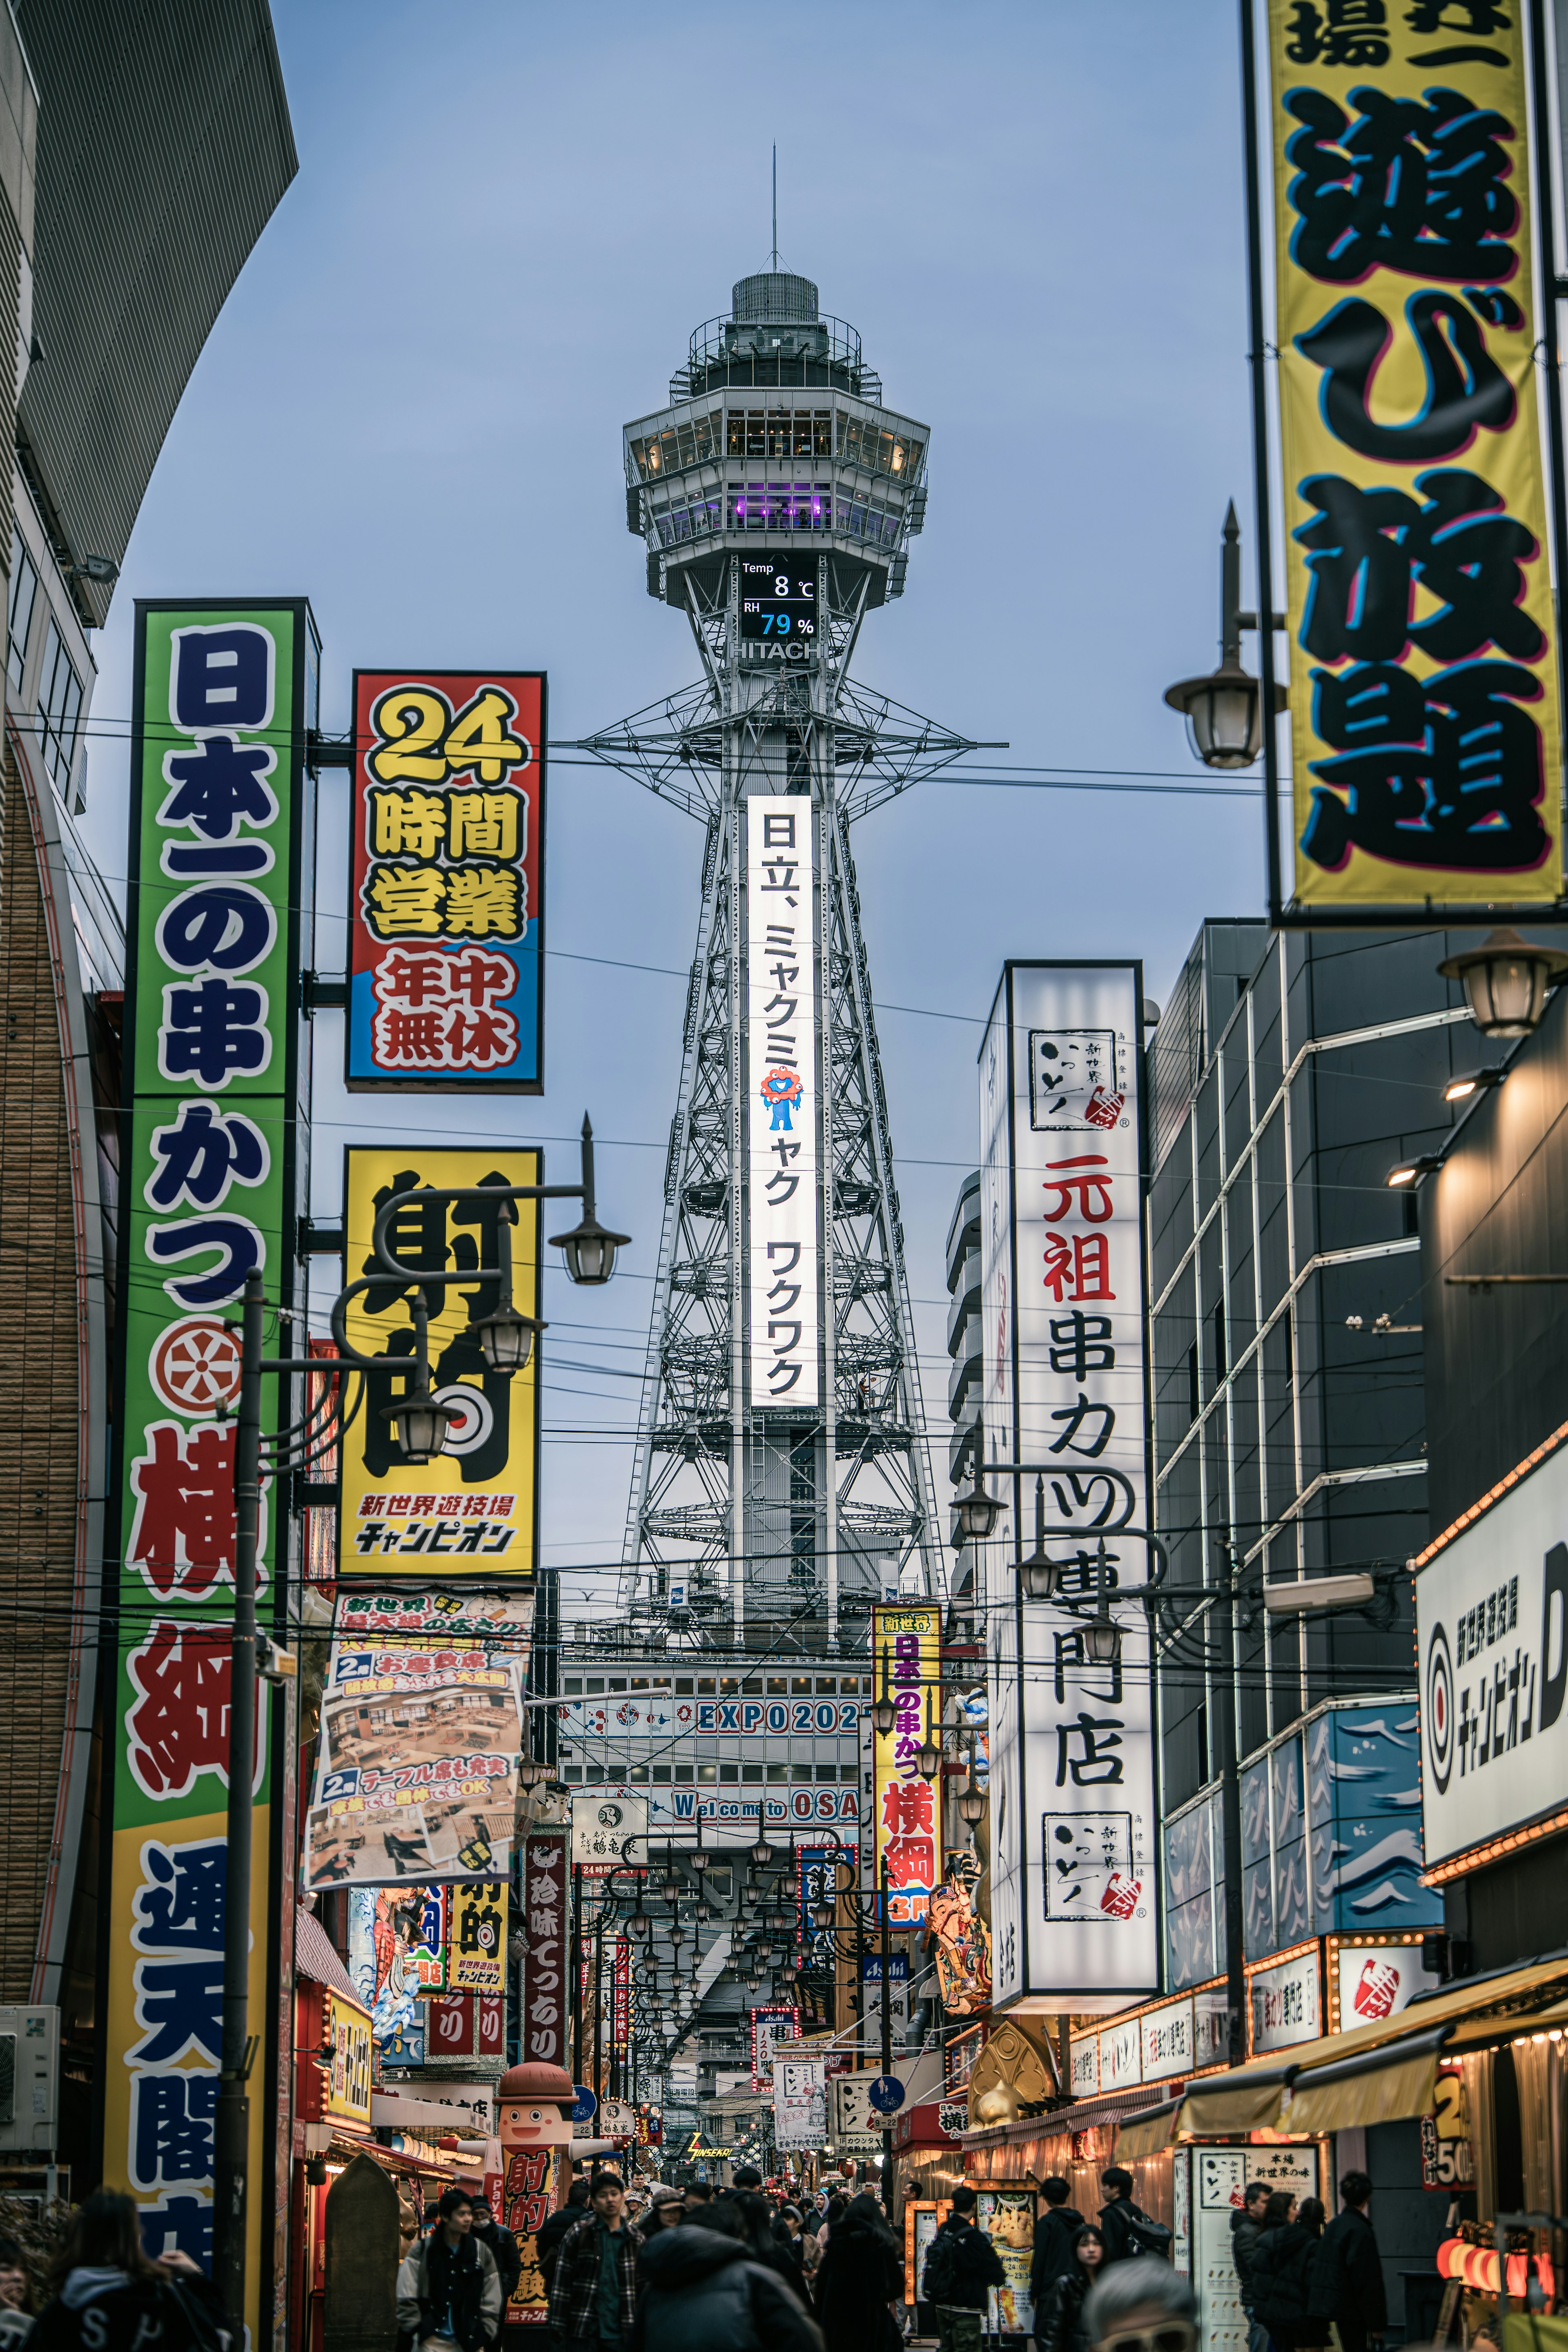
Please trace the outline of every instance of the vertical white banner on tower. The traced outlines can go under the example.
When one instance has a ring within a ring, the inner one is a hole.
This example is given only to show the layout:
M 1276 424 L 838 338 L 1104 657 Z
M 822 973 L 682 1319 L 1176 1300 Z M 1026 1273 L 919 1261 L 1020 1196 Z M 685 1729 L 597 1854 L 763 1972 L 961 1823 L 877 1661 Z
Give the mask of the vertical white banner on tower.
M 985 1549 L 992 1656 L 993 1892 L 997 2005 L 1051 1990 L 1086 2010 L 1115 2007 L 1159 1984 L 1149 1626 L 1142 1604 L 1116 1597 L 1149 1572 L 1144 1543 L 1123 1531 L 1149 1526 L 1139 1067 L 1141 971 L 1135 964 L 1006 966 L 980 1056 L 985 1447 L 988 1464 L 1044 1463 L 1045 1551 L 1060 1570 L 1054 1601 L 1019 1600 L 1016 1560 L 1034 1547 L 1036 1473 L 1017 1482 L 1021 1511 Z M 1117 1664 L 1096 1665 L 1084 1655 L 1083 1617 L 1095 1609 L 1102 1538 L 1110 1608 L 1122 1636 Z M 994 1475 L 992 1491 L 1013 1501 L 1012 1480 Z
M 808 796 L 748 795 L 746 808 L 751 1398 L 753 1405 L 816 1406 L 819 1401 L 817 1305 L 816 1143 L 817 1105 L 815 1005 L 814 814 Z

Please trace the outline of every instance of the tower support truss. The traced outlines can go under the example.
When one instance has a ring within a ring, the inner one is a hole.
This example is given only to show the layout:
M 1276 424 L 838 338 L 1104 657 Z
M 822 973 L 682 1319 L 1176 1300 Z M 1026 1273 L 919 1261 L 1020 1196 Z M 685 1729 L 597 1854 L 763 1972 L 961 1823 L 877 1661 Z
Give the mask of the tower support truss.
M 700 914 L 684 1014 L 681 1075 L 665 1172 L 665 1205 L 623 1559 L 622 1612 L 695 1644 L 717 1636 L 765 1643 L 789 1624 L 807 1649 L 854 1640 L 872 1601 L 890 1588 L 938 1592 L 941 1549 L 889 1129 L 850 838 L 854 821 L 975 747 L 847 677 L 865 597 L 865 577 L 824 553 L 815 564 L 819 634 L 799 662 L 742 634 L 739 560 L 681 583 L 704 673 L 700 683 L 584 740 L 577 748 L 629 774 L 705 825 Z M 748 957 L 765 910 L 748 903 L 747 811 L 763 794 L 790 804 L 812 830 L 812 1048 L 816 1238 L 814 1402 L 758 1393 L 750 1265 L 753 1133 L 769 1111 L 752 1079 Z

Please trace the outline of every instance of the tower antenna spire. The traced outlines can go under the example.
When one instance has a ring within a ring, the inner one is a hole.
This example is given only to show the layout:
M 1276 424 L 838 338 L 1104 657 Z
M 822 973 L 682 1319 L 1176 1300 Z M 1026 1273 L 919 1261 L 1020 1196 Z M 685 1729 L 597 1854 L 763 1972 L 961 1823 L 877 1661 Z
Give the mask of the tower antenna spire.
M 773 178 L 773 225 L 772 264 L 773 271 L 777 272 L 779 261 L 777 240 L 777 151 L 775 142 L 772 149 L 773 162 L 772 173 Z

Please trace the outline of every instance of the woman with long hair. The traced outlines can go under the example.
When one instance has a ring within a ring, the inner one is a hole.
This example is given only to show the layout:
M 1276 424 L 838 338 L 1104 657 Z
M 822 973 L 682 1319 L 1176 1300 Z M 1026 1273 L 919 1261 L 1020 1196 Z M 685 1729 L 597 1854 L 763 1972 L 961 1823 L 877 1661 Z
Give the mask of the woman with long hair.
M 1253 2250 L 1251 2272 L 1255 2314 L 1279 2352 L 1306 2352 L 1327 2344 L 1329 2322 L 1312 2317 L 1309 2310 L 1310 2273 L 1319 2249 L 1324 2221 L 1324 2206 L 1317 2198 L 1298 2201 L 1287 2191 L 1272 2191 L 1261 2219 L 1261 2232 Z
M 1090 2341 L 1084 2316 L 1085 2303 L 1104 2263 L 1106 2249 L 1104 2235 L 1097 2226 L 1086 2223 L 1074 2233 L 1068 2267 L 1055 2279 L 1048 2291 L 1043 2322 L 1037 2313 L 1037 2337 L 1041 2352 L 1089 2352 Z
M 903 2260 L 877 2198 L 864 2191 L 850 2201 L 834 2224 L 812 2286 L 827 2352 L 901 2352 L 902 2338 L 889 2308 L 903 2295 Z
M 207 2277 L 189 2257 L 179 2252 L 155 2262 L 142 2249 L 138 2210 L 130 2196 L 100 2188 L 77 2207 L 51 2273 L 52 2298 L 43 2308 L 27 2340 L 27 2352 L 128 2352 L 128 2347 L 157 2341 L 161 2352 L 202 2352 L 213 2344 L 220 2319 L 216 2299 Z

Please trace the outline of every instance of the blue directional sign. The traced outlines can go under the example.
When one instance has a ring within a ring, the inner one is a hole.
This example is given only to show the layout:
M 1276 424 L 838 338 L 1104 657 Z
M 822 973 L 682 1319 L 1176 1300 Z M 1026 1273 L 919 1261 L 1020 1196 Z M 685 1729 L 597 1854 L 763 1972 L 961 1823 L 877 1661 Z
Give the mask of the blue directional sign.
M 583 2123 L 591 2120 L 596 2112 L 598 2104 L 596 2096 L 592 2088 L 577 2084 L 574 2087 L 574 2100 L 572 2116 L 573 2123 Z
M 879 2075 L 869 2084 L 867 2095 L 870 2105 L 879 2113 L 890 2116 L 897 2113 L 905 2101 L 905 2088 L 900 2080 L 894 2075 Z

